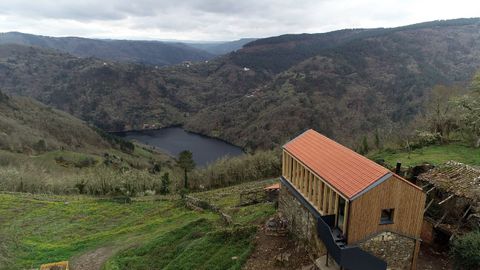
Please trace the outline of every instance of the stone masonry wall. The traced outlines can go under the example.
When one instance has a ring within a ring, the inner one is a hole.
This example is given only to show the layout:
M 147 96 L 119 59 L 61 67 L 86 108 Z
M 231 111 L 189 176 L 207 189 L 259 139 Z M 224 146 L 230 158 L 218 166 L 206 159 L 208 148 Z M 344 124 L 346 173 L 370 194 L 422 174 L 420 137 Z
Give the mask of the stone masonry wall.
M 415 244 L 415 240 L 390 232 L 384 232 L 359 244 L 360 248 L 386 261 L 388 269 L 397 270 L 411 269 L 411 266 Z
M 280 190 L 279 201 L 279 213 L 288 220 L 288 229 L 296 238 L 307 246 L 315 254 L 311 254 L 316 258 L 320 257 L 326 254 L 326 249 L 322 241 L 318 238 L 316 230 L 316 221 L 314 217 L 289 191 L 287 187 L 282 186 Z M 415 244 L 415 240 L 390 232 L 383 232 L 376 236 L 357 244 L 360 248 L 382 259 L 387 262 L 387 269 L 398 270 L 411 269 L 411 265 Z
M 326 249 L 322 241 L 318 238 L 316 230 L 316 221 L 313 215 L 289 192 L 287 187 L 282 186 L 280 190 L 279 201 L 279 211 L 288 221 L 288 229 L 295 237 L 309 247 L 309 249 L 315 254 L 311 254 L 316 258 L 317 258 L 326 254 Z

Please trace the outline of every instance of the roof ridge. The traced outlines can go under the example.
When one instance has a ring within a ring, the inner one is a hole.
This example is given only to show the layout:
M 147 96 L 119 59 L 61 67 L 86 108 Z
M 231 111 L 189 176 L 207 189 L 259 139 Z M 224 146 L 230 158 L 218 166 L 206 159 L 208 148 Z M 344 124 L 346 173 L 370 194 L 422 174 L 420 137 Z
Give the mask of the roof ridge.
M 343 195 L 349 199 L 366 189 L 390 172 L 388 169 L 363 156 L 349 148 L 312 129 L 308 129 L 284 145 L 282 148 L 294 157 Z

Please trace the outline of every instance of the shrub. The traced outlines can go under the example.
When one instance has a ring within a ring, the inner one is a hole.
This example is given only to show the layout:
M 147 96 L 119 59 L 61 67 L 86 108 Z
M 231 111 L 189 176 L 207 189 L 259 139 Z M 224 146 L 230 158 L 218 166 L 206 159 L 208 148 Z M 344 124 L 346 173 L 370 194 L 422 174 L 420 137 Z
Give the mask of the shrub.
M 153 190 L 159 186 L 159 179 L 145 170 L 126 170 L 124 171 L 102 165 L 79 170 L 74 174 L 66 173 L 52 172 L 27 165 L 17 168 L 9 166 L 4 167 L 0 167 L 0 191 L 13 191 L 33 193 L 67 194 L 76 193 L 91 195 L 126 195 L 131 196 L 149 190 Z M 176 175 L 171 175 L 169 180 L 176 181 Z
M 471 232 L 455 240 L 452 245 L 451 252 L 452 257 L 453 257 L 456 269 L 480 269 L 480 230 L 476 230 L 478 231 Z
M 62 156 L 58 156 L 54 158 L 56 162 L 60 164 L 64 164 L 67 163 L 66 159 Z
M 79 160 L 80 161 L 75 162 L 75 167 L 80 168 L 90 167 L 95 165 L 98 162 L 92 157 L 85 157 Z
M 85 189 L 87 185 L 88 180 L 82 179 L 77 183 L 75 184 L 75 188 L 77 188 L 77 189 L 79 193 L 79 194 L 83 194 L 85 193 Z
M 441 142 L 441 136 L 439 132 L 434 133 L 426 131 L 420 131 L 415 134 L 414 142 L 410 146 L 414 149 L 419 148 L 431 145 L 438 144 Z
M 161 178 L 160 194 L 164 195 L 169 193 L 170 191 L 170 187 L 169 189 L 170 182 L 169 173 L 164 173 L 162 177 Z
M 9 97 L 5 94 L 1 92 L 0 93 L 0 102 L 4 102 L 9 100 Z
M 280 175 L 281 169 L 280 159 L 278 153 L 273 151 L 261 151 L 254 154 L 250 154 L 229 158 L 223 158 L 209 165 L 205 168 L 198 168 L 192 172 L 191 183 L 192 187 L 197 188 L 201 186 L 212 188 L 225 186 L 272 177 L 276 177 Z
M 132 142 L 126 141 L 119 141 L 121 151 L 125 152 L 126 153 L 130 153 L 130 154 L 134 152 L 135 146 Z
M 41 139 L 38 142 L 33 145 L 34 150 L 39 153 L 42 153 L 46 151 L 47 150 L 47 146 L 45 140 Z

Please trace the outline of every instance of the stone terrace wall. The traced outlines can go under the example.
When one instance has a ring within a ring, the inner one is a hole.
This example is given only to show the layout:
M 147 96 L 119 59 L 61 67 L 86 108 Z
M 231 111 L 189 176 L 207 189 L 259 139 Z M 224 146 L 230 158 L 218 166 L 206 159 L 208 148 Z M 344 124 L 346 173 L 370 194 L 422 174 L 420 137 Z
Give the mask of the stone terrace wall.
M 411 265 L 415 246 L 415 240 L 390 232 L 384 232 L 359 244 L 360 248 L 386 261 L 389 269 L 396 270 L 411 269 Z
M 322 241 L 318 238 L 316 230 L 316 218 L 289 192 L 287 187 L 282 186 L 280 190 L 279 201 L 279 211 L 283 217 L 285 217 L 288 221 L 288 229 L 295 237 L 309 247 L 309 249 L 315 254 L 311 254 L 316 258 L 317 258 L 326 254 L 326 249 Z

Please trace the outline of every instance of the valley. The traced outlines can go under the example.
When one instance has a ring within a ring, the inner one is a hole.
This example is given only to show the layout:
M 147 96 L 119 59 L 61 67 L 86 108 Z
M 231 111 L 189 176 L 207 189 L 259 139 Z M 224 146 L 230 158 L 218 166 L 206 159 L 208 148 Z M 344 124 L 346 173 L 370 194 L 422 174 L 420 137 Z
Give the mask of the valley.
M 7 93 L 29 96 L 74 115 L 108 131 L 122 131 L 142 128 L 146 125 L 158 128 L 174 125 L 183 125 L 185 129 L 228 141 L 247 150 L 266 149 L 277 147 L 306 128 L 312 127 L 353 147 L 357 147 L 362 135 L 371 136 L 374 129 L 379 129 L 388 138 L 390 129 L 408 123 L 420 112 L 431 88 L 437 85 L 466 85 L 479 67 L 478 51 L 480 38 L 477 31 L 479 19 L 460 19 L 425 23 L 397 28 L 345 30 L 321 34 L 289 35 L 257 40 L 245 45 L 243 49 L 216 58 L 207 62 L 196 62 L 158 69 L 148 66 L 105 61 L 88 58 L 82 59 L 48 50 L 9 44 L 0 46 L 0 88 Z
M 346 217 L 352 210 L 364 224 L 368 221 L 358 209 L 349 210 L 355 196 L 347 197 L 330 182 L 311 172 L 312 166 L 301 164 L 289 170 L 285 144 L 311 128 L 319 133 L 317 142 L 297 145 L 296 151 L 307 152 L 314 148 L 331 160 L 317 164 L 317 153 L 307 153 L 303 158 L 321 169 L 329 165 L 335 177 L 347 171 L 350 181 L 341 180 L 341 185 L 354 183 L 362 195 L 393 177 L 396 196 L 406 190 L 414 190 L 419 213 L 418 229 L 403 223 L 413 233 L 402 242 L 388 243 L 388 253 L 395 254 L 406 251 L 399 246 L 407 242 L 424 269 L 449 268 L 471 257 L 474 265 L 479 255 L 461 251 L 461 247 L 478 244 L 478 234 L 462 231 L 475 226 L 479 203 L 452 189 L 442 190 L 434 182 L 420 183 L 420 174 L 437 168 L 434 177 L 442 175 L 444 167 L 455 165 L 473 175 L 480 162 L 480 18 L 433 21 L 392 28 L 369 28 L 347 29 L 315 34 L 291 34 L 255 39 L 246 38 L 227 42 L 177 42 L 51 37 L 11 32 L 0 34 L 0 270 L 38 269 L 42 263 L 69 261 L 72 270 L 172 269 L 315 269 L 314 261 L 320 259 L 307 241 L 324 233 L 339 253 L 351 256 L 363 243 L 349 246 Z M 381 241 L 394 241 L 395 215 L 403 215 L 403 206 L 377 208 L 379 222 L 371 226 L 382 230 Z M 294 215 L 288 216 L 278 210 L 291 202 L 284 197 L 289 187 Z M 369 175 L 369 167 L 373 172 L 372 183 L 361 189 L 356 181 Z M 390 200 L 379 195 L 364 205 L 377 206 Z M 451 248 L 451 253 L 434 248 L 441 237 Z M 467 204 L 442 212 L 457 197 Z M 292 187 L 284 176 L 297 168 Z M 328 138 L 332 139 L 335 151 L 321 147 Z M 431 226 L 431 234 L 422 235 L 427 220 Z M 420 249 L 420 237 L 430 241 Z M 298 225 L 305 231 L 289 230 Z M 353 157 L 365 163 L 350 162 Z M 407 254 L 405 261 L 416 261 Z M 340 148 L 338 142 L 353 150 Z M 476 189 L 463 186 L 461 191 Z

